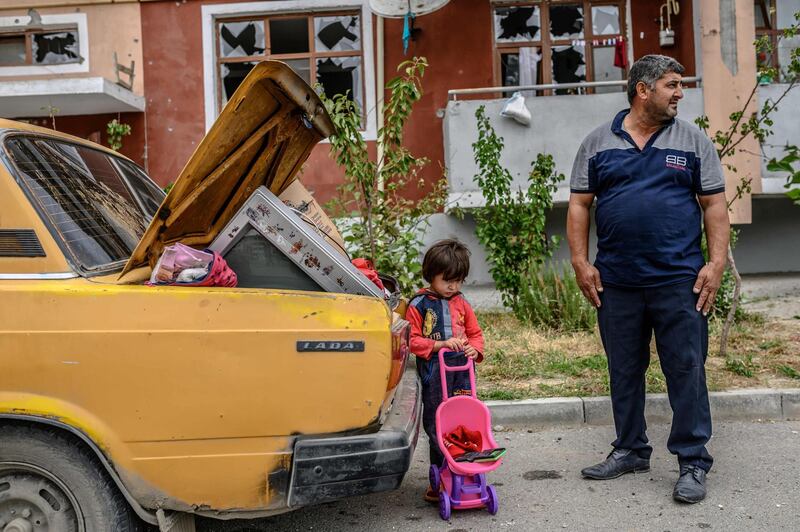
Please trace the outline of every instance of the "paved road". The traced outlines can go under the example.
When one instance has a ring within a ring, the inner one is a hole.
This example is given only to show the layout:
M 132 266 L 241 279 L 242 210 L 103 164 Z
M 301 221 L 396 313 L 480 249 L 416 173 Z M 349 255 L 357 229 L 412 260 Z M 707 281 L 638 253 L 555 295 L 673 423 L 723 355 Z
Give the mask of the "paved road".
M 422 436 L 411 470 L 398 491 L 347 500 L 303 509 L 267 520 L 248 530 L 403 531 L 444 530 L 452 532 L 470 530 L 554 530 L 675 531 L 694 530 L 800 530 L 800 421 L 768 423 L 718 423 L 709 448 L 717 463 L 708 478 L 709 497 L 693 507 L 672 502 L 671 492 L 677 473 L 677 461 L 665 450 L 668 426 L 660 425 L 651 427 L 649 434 L 655 448 L 649 473 L 625 476 L 612 481 L 588 481 L 579 478 L 579 469 L 603 458 L 613 437 L 613 427 L 593 427 L 540 431 L 514 430 L 496 434 L 498 442 L 509 449 L 504 465 L 489 477 L 498 489 L 501 511 L 494 517 L 482 511 L 455 512 L 449 522 L 440 521 L 436 507 L 426 504 L 421 498 L 427 484 L 426 443 Z

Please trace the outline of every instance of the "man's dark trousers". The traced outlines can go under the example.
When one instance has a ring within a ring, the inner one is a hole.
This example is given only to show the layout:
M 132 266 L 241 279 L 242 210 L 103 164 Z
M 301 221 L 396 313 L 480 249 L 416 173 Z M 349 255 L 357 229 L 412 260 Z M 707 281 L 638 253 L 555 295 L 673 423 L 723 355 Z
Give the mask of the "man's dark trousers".
M 694 280 L 655 288 L 624 288 L 604 286 L 598 316 L 599 329 L 608 360 L 613 411 L 617 438 L 612 444 L 615 448 L 632 449 L 642 458 L 649 458 L 653 448 L 648 443 L 644 413 L 645 397 L 645 375 L 650 359 L 649 345 L 653 333 L 673 412 L 673 421 L 667 447 L 670 452 L 677 455 L 680 463 L 696 465 L 707 471 L 711 468 L 713 461 L 705 446 L 711 435 L 712 427 L 704 365 L 708 348 L 708 319 L 695 309 L 698 297 L 693 291 Z

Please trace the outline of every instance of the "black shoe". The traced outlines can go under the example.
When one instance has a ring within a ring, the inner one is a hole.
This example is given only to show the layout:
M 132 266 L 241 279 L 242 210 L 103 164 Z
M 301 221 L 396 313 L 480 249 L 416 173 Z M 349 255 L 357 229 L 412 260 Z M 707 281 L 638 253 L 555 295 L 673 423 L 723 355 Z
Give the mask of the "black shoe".
M 677 501 L 693 504 L 703 500 L 706 495 L 705 481 L 706 473 L 703 469 L 697 466 L 687 464 L 680 466 L 680 476 L 674 487 L 673 494 L 673 498 Z
M 582 477 L 597 480 L 607 480 L 617 478 L 624 474 L 632 472 L 645 472 L 650 470 L 649 459 L 641 458 L 633 451 L 629 449 L 614 449 L 603 462 L 586 468 L 581 471 Z

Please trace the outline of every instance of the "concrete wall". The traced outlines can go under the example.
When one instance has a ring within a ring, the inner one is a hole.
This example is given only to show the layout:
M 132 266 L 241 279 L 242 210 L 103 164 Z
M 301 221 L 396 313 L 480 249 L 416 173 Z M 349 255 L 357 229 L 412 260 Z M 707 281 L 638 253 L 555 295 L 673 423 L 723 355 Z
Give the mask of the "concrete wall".
M 624 94 L 583 95 L 528 98 L 526 102 L 533 118 L 529 129 L 499 115 L 505 100 L 476 100 L 449 102 L 444 124 L 445 152 L 452 197 L 460 197 L 464 206 L 480 205 L 483 201 L 472 179 L 477 170 L 470 145 L 478 138 L 474 114 L 479 105 L 486 105 L 491 123 L 506 144 L 501 161 L 512 173 L 517 184 L 524 185 L 531 162 L 540 151 L 554 156 L 559 171 L 565 174 L 566 180 L 562 182 L 556 197 L 559 203 L 548 218 L 547 233 L 562 236 L 562 242 L 553 259 L 569 261 L 569 251 L 565 240 L 566 202 L 569 194 L 568 180 L 574 156 L 583 137 L 594 127 L 610 119 L 616 111 L 627 106 Z M 799 272 L 800 265 L 800 207 L 794 205 L 784 196 L 786 176 L 767 172 L 765 159 L 762 164 L 764 194 L 754 196 L 752 207 L 752 223 L 738 225 L 740 237 L 735 253 L 739 270 L 744 273 Z M 472 268 L 468 284 L 488 284 L 492 282 L 484 251 L 474 235 L 474 221 L 469 215 L 462 221 L 445 214 L 434 216 L 425 237 L 426 245 L 442 238 L 459 238 L 472 249 Z M 800 144 L 800 89 L 792 89 L 782 101 L 773 117 L 773 134 L 762 148 L 766 157 L 781 157 L 784 144 Z M 702 89 L 688 89 L 679 107 L 679 117 L 690 122 L 703 111 Z M 758 92 L 759 108 L 767 98 L 774 100 L 786 89 L 785 85 L 775 84 L 761 87 Z M 590 258 L 594 258 L 596 238 L 592 230 L 590 245 Z
M 451 193 L 456 197 L 463 192 L 463 197 L 459 203 L 469 207 L 483 203 L 473 178 L 477 170 L 471 146 L 478 138 L 475 110 L 484 104 L 491 123 L 498 135 L 504 138 L 505 147 L 501 161 L 512 174 L 515 184 L 525 186 L 531 163 L 539 152 L 553 155 L 558 172 L 565 174 L 565 180 L 560 185 L 555 201 L 562 202 L 568 201 L 569 185 L 568 181 L 575 155 L 583 139 L 590 131 L 613 118 L 617 111 L 628 107 L 627 99 L 623 92 L 591 95 L 559 96 L 545 96 L 526 98 L 526 104 L 532 115 L 531 126 L 527 127 L 500 115 L 505 100 L 471 100 L 448 102 L 444 123 L 445 159 Z M 686 89 L 684 98 L 679 105 L 679 117 L 690 122 L 702 113 L 702 89 Z

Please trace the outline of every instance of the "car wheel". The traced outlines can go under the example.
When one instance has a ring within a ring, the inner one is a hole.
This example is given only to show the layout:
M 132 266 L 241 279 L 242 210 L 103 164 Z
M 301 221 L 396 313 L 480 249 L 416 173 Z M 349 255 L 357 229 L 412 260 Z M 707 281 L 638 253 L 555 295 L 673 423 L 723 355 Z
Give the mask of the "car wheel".
M 0 530 L 15 532 L 109 532 L 125 532 L 138 530 L 138 523 L 121 493 L 91 451 L 73 439 L 52 428 L 38 428 L 22 425 L 0 426 Z

